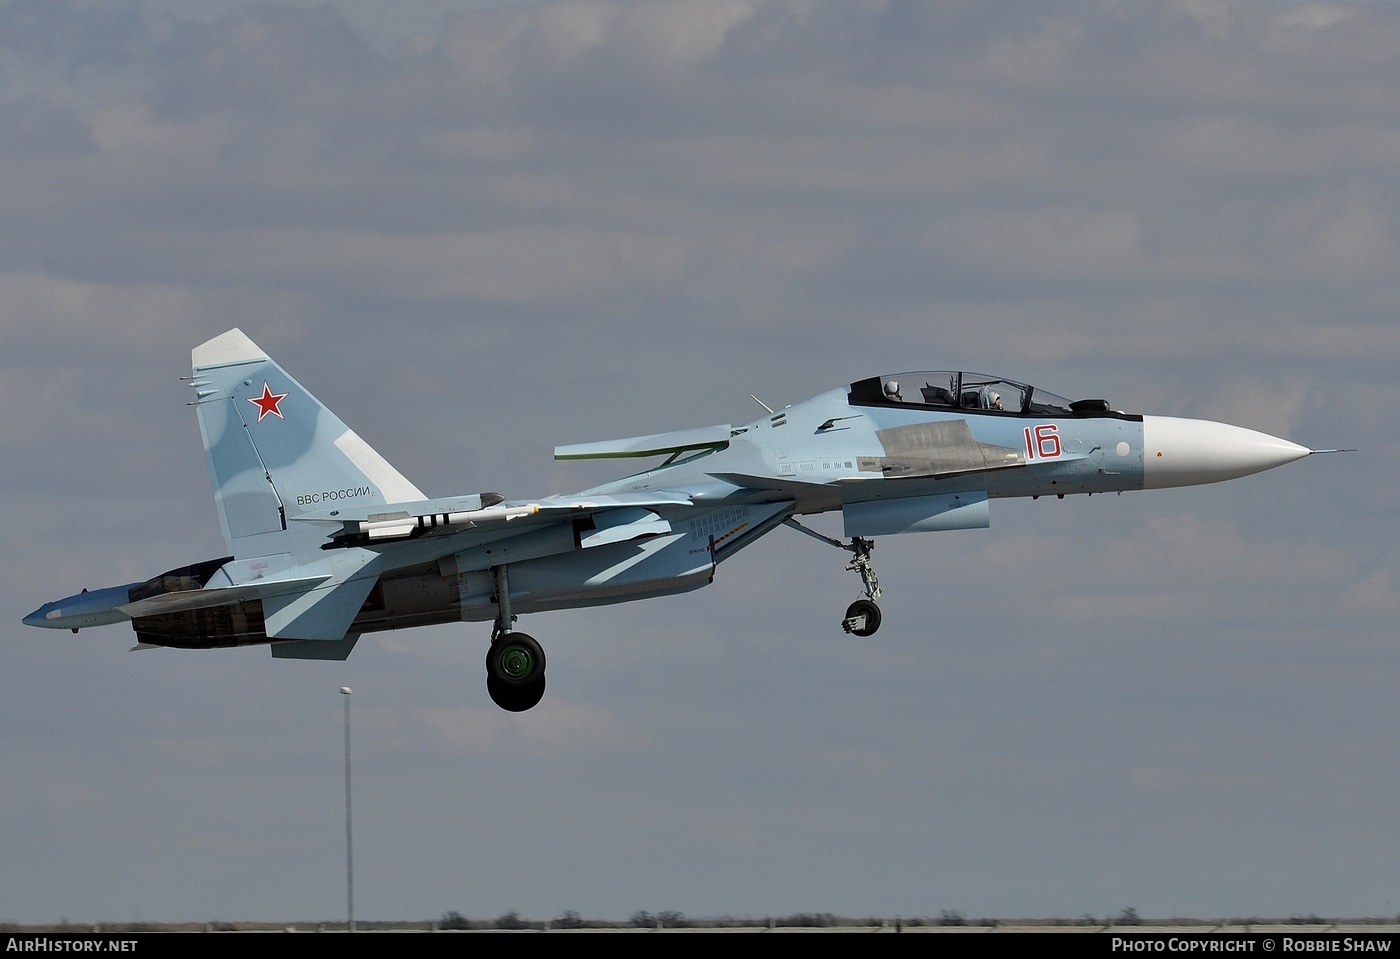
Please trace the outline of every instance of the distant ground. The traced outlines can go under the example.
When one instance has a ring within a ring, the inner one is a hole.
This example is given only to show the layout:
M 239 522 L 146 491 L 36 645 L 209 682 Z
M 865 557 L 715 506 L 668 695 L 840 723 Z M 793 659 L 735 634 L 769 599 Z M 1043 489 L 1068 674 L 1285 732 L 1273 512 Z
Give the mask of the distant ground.
M 491 919 L 468 919 L 455 913 L 436 920 L 387 922 L 357 920 L 356 932 L 586 932 L 590 931 L 635 932 L 756 932 L 860 932 L 1035 933 L 1058 932 L 1133 934 L 1283 934 L 1300 935 L 1337 934 L 1400 935 L 1400 917 L 1326 919 L 1321 917 L 1200 919 L 1186 918 L 1119 920 L 1047 918 L 969 918 L 950 914 L 937 917 L 841 917 L 825 914 L 780 917 L 706 918 L 640 916 L 627 920 L 593 920 L 570 916 L 547 921 L 511 915 Z M 87 923 L 64 921 L 53 923 L 0 922 L 0 935 L 178 932 L 345 932 L 346 922 L 314 922 L 219 921 L 171 923 Z

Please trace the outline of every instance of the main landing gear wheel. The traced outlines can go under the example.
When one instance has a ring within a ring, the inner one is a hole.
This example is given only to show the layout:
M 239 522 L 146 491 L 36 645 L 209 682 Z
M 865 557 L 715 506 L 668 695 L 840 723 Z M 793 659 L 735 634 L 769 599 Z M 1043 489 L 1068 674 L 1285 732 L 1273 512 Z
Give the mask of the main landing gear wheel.
M 530 709 L 540 701 L 546 688 L 545 668 L 546 662 L 544 651 L 538 642 L 527 634 L 511 631 L 502 633 L 491 643 L 486 660 L 488 693 L 496 704 L 507 711 L 518 712 Z
M 488 675 L 487 684 L 488 693 L 495 704 L 506 711 L 521 712 L 531 709 L 541 701 L 546 687 L 546 677 L 542 675 L 534 683 L 522 686 L 505 684 L 492 675 Z
M 546 662 L 543 649 L 534 638 L 524 633 L 511 631 L 503 633 L 493 641 L 488 651 L 486 664 L 488 675 L 509 686 L 526 686 L 532 684 L 544 675 Z
M 842 625 L 845 632 L 861 637 L 867 637 L 874 634 L 879 628 L 882 617 L 880 609 L 876 603 L 868 599 L 859 599 L 851 604 L 847 609 L 845 618 Z

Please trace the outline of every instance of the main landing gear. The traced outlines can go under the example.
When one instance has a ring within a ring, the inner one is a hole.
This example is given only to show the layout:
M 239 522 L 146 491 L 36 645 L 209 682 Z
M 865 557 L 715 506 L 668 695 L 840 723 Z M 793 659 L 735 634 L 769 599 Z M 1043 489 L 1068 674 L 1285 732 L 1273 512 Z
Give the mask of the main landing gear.
M 515 618 L 510 609 L 508 580 L 506 566 L 494 567 L 498 613 L 486 659 L 488 695 L 500 708 L 514 712 L 524 712 L 540 702 L 546 687 L 545 667 L 546 661 L 543 649 L 533 637 L 510 628 Z
M 816 532 L 804 526 L 794 519 L 788 518 L 784 524 L 835 547 L 854 553 L 854 558 L 845 568 L 859 573 L 862 579 L 865 596 L 851 603 L 841 624 L 846 633 L 862 637 L 873 635 L 879 628 L 882 618 L 881 611 L 877 603 L 882 593 L 871 559 L 874 545 L 873 540 L 854 536 L 849 544 Z

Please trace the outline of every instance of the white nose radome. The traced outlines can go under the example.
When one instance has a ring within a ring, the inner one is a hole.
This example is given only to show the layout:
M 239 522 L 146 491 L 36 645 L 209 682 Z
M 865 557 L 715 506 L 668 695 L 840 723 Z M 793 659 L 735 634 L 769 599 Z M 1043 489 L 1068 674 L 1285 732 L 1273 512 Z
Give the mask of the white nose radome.
M 1217 422 L 1160 416 L 1143 416 L 1144 469 L 1144 489 L 1198 485 L 1222 481 L 1270 469 L 1309 455 L 1311 450 L 1274 436 Z

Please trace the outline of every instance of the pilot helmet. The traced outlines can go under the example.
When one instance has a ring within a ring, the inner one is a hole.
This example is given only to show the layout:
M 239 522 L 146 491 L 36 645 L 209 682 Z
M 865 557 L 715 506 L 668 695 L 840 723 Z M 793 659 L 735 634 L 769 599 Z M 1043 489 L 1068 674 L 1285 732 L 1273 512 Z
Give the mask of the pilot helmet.
M 884 393 L 887 399 L 895 399 L 899 398 L 900 392 L 899 384 L 897 380 L 889 380 L 884 385 Z

